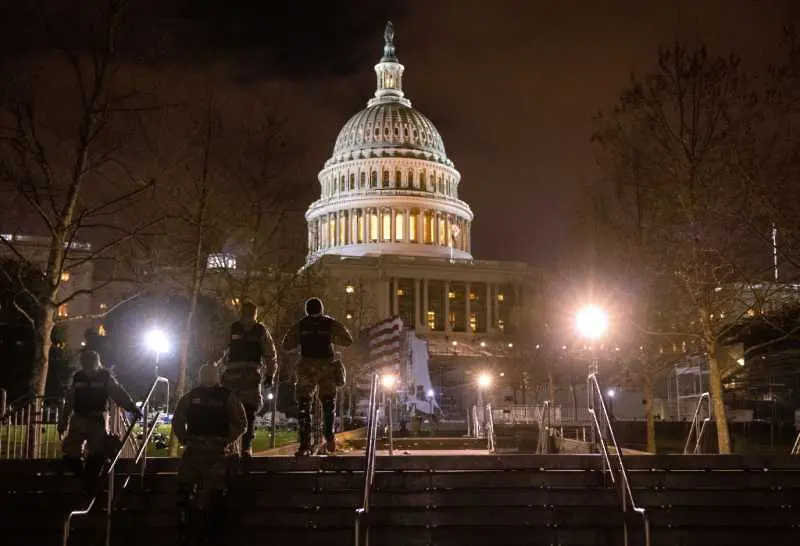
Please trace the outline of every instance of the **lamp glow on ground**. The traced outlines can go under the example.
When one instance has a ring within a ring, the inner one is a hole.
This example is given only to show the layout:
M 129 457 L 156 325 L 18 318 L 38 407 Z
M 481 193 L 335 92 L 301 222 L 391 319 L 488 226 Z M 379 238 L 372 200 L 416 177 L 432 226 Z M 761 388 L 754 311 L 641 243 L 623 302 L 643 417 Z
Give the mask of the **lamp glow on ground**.
M 594 340 L 601 338 L 608 329 L 609 323 L 609 319 L 607 313 L 595 305 L 591 305 L 581 309 L 577 314 L 576 319 L 576 325 L 580 334 L 586 338 Z

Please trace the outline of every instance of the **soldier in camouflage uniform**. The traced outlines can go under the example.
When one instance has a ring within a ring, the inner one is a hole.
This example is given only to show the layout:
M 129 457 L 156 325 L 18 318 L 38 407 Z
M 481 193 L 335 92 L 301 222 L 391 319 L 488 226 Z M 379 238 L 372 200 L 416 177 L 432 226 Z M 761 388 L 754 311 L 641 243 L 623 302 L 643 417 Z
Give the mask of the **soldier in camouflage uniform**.
M 199 374 L 200 385 L 181 398 L 174 413 L 172 428 L 179 442 L 185 446 L 179 465 L 178 471 L 181 544 L 191 544 L 191 534 L 204 532 L 192 519 L 192 500 L 196 499 L 195 506 L 201 510 L 204 522 L 209 524 L 209 531 L 220 544 L 224 544 L 225 520 L 225 499 L 237 459 L 236 444 L 247 428 L 245 411 L 242 404 L 231 390 L 220 385 L 219 371 L 215 365 L 209 364 L 202 367 Z
M 325 450 L 332 454 L 336 448 L 334 432 L 335 407 L 337 387 L 344 385 L 344 367 L 334 351 L 334 345 L 349 346 L 353 341 L 349 332 L 345 326 L 333 318 L 323 314 L 324 309 L 322 301 L 317 298 L 311 298 L 305 302 L 306 316 L 291 327 L 282 341 L 283 350 L 295 350 L 299 345 L 301 356 L 296 365 L 296 395 L 299 412 L 298 416 L 299 448 L 295 456 L 305 456 L 311 453 L 311 419 L 314 394 L 318 390 L 323 412 L 323 432 L 326 442 Z
M 108 420 L 108 399 L 112 399 L 122 408 L 132 413 L 135 422 L 141 415 L 130 396 L 109 371 L 102 367 L 98 353 L 92 350 L 83 350 L 80 355 L 80 364 L 82 369 L 74 374 L 73 378 L 57 428 L 59 435 L 63 437 L 62 449 L 64 462 L 68 469 L 84 477 L 84 487 L 87 493 L 92 493 L 97 485 L 97 480 L 107 457 L 115 454 L 109 453 Z M 84 445 L 86 453 L 85 468 L 83 460 Z
M 261 387 L 262 381 L 268 388 L 272 385 L 277 369 L 277 360 L 274 343 L 268 329 L 256 320 L 258 307 L 251 302 L 245 302 L 241 308 L 240 320 L 233 323 L 230 330 L 229 342 L 222 381 L 223 385 L 233 391 L 243 404 L 247 418 L 247 429 L 241 441 L 241 455 L 246 459 L 252 457 L 252 440 L 254 436 L 254 419 L 263 404 Z

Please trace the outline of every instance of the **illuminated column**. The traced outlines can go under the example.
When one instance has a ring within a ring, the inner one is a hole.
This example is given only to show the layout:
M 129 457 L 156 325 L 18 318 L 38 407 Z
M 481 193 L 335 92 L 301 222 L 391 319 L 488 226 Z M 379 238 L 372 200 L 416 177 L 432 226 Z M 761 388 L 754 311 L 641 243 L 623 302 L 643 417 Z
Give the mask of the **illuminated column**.
M 492 284 L 487 282 L 486 289 L 486 315 L 487 333 L 491 333 L 493 324 L 492 317 L 492 311 L 494 304 L 492 296 Z
M 368 237 L 369 229 L 369 221 L 368 208 L 361 209 L 362 218 L 363 218 L 361 230 L 362 232 L 362 241 L 365 243 L 369 241 Z
M 422 309 L 423 315 L 423 319 L 427 328 L 427 319 L 429 308 L 429 281 L 426 277 L 423 281 L 423 304 Z
M 471 332 L 470 321 L 471 303 L 470 298 L 470 294 L 471 286 L 469 282 L 465 282 L 465 332 Z
M 392 296 L 392 314 L 399 314 L 399 294 L 398 296 L 399 288 L 399 283 L 397 277 L 393 277 L 392 280 L 393 291 Z
M 449 297 L 450 289 L 450 282 L 445 280 L 444 287 L 444 324 L 446 333 L 452 331 L 449 319 L 450 311 L 450 301 Z
M 421 284 L 420 279 L 414 279 L 414 310 L 415 329 L 420 327 L 421 323 L 420 315 L 421 317 L 420 308 L 421 304 L 420 289 Z
M 433 231 L 434 244 L 439 246 L 440 236 L 439 223 L 440 217 L 440 213 L 436 210 L 433 215 L 434 228 Z
M 390 241 L 392 242 L 396 240 L 396 210 L 392 207 L 390 214 L 391 214 L 390 233 Z
M 404 221 L 405 225 L 404 234 L 404 242 L 411 242 L 410 235 L 410 228 L 411 224 L 410 213 L 410 209 L 406 208 L 405 211 Z

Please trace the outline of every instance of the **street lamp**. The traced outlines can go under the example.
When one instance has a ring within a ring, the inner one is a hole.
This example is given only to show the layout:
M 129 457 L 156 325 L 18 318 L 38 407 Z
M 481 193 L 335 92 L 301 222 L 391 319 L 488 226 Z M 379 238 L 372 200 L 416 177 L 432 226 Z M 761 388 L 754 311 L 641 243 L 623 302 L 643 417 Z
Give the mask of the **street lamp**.
M 169 340 L 166 334 L 163 330 L 157 328 L 153 328 L 146 333 L 144 338 L 145 344 L 149 350 L 153 351 L 155 358 L 154 364 L 156 377 L 159 377 L 159 361 L 161 353 L 166 353 L 169 349 Z
M 577 328 L 581 335 L 590 340 L 596 340 L 602 337 L 608 329 L 609 321 L 607 313 L 595 305 L 591 305 L 581 309 L 577 314 L 576 319 Z
M 393 428 L 392 405 L 392 398 L 391 393 L 397 381 L 397 376 L 390 374 L 385 374 L 381 376 L 381 382 L 385 392 L 388 419 L 389 456 L 393 456 Z M 390 396 L 386 396 L 386 392 L 388 392 Z
M 609 321 L 608 314 L 600 308 L 594 305 L 589 305 L 578 311 L 576 318 L 576 326 L 578 331 L 582 336 L 591 341 L 597 341 L 608 331 Z M 598 369 L 598 361 L 594 345 L 593 343 L 591 347 L 592 359 L 590 373 L 597 373 Z
M 435 392 L 432 388 L 427 391 L 427 397 L 429 402 L 430 410 L 430 415 L 433 416 L 433 402 L 435 394 Z

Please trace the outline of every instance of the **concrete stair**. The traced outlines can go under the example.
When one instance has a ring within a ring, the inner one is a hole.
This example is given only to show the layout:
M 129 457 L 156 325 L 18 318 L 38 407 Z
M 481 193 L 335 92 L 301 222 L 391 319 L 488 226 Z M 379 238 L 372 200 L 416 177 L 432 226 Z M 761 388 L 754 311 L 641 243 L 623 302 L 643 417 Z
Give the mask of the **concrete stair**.
M 597 455 L 518 455 L 424 456 L 378 457 L 370 525 L 370 543 L 376 546 L 457 545 L 622 545 L 622 516 L 616 491 L 610 488 Z M 682 456 L 626 456 L 637 501 L 648 509 L 652 525 L 652 544 L 681 546 L 794 545 L 800 536 L 800 457 Z M 231 495 L 236 533 L 225 546 L 271 543 L 349 545 L 353 543 L 354 508 L 362 503 L 363 457 L 344 456 L 324 458 L 261 457 L 252 461 L 249 474 L 240 476 Z M 58 464 L 51 461 L 4 461 L 0 463 L 0 543 L 4 546 L 54 546 L 60 543 L 61 526 L 68 509 L 83 506 L 75 478 L 58 476 Z M 175 459 L 150 459 L 143 485 L 135 478 L 127 490 L 120 492 L 112 521 L 112 543 L 116 546 L 164 546 L 177 544 Z M 70 545 L 93 546 L 102 544 L 104 512 L 77 521 Z M 630 518 L 630 545 L 644 544 L 640 520 Z

